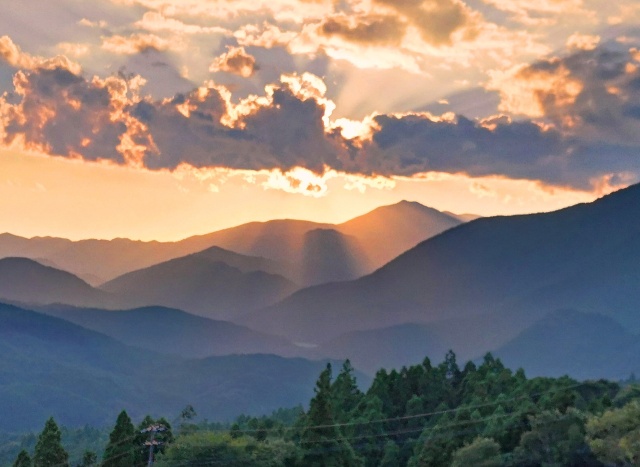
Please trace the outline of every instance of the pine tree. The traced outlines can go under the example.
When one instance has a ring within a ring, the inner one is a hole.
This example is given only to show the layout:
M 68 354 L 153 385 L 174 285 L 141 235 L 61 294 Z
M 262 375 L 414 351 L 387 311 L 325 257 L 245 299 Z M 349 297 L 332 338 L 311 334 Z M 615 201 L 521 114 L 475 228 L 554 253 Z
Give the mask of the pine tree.
M 68 454 L 61 445 L 61 432 L 52 416 L 47 421 L 43 430 L 39 436 L 35 449 L 33 463 L 34 467 L 48 467 L 52 466 L 61 467 L 68 467 Z
M 13 462 L 13 467 L 32 467 L 32 462 L 31 458 L 26 450 L 23 449 L 18 455 L 14 463 Z
M 109 441 L 103 456 L 103 467 L 130 467 L 134 464 L 135 444 L 135 434 L 134 425 L 124 409 L 118 416 L 115 427 L 110 434 Z
M 309 411 L 305 419 L 305 425 L 301 434 L 300 445 L 305 451 L 303 461 L 303 465 L 311 467 L 335 467 L 342 466 L 346 467 L 362 465 L 362 461 L 356 455 L 352 447 L 344 439 L 335 423 L 331 402 L 332 397 L 331 388 L 331 365 L 327 364 L 326 369 L 322 371 L 316 384 L 315 397 L 311 400 Z
M 349 419 L 352 411 L 356 408 L 363 398 L 363 394 L 359 389 L 357 385 L 355 376 L 353 375 L 354 370 L 348 358 L 344 363 L 340 372 L 331 386 L 332 406 L 335 420 L 340 423 L 345 422 Z

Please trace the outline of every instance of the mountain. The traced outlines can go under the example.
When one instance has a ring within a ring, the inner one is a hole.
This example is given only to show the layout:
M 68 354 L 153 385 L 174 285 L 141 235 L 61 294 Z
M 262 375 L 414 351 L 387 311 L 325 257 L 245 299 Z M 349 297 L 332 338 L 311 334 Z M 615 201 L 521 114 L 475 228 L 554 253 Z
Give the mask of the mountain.
M 140 391 L 138 374 L 147 375 L 147 369 L 159 361 L 154 354 L 137 349 L 129 348 L 110 338 L 55 318 L 0 303 L 0 350 L 2 354 L 0 378 L 0 430 L 21 430 L 34 429 L 52 414 L 59 416 L 62 423 L 70 425 L 79 425 L 84 423 L 105 424 L 125 401 L 128 407 L 142 406 L 146 408 L 146 397 L 153 394 Z
M 394 205 L 377 208 L 369 213 L 339 225 L 287 219 L 249 223 L 207 234 L 195 236 L 176 242 L 145 242 L 126 239 L 73 241 L 47 237 L 22 238 L 9 234 L 0 234 L 0 257 L 18 256 L 45 261 L 55 267 L 72 273 L 96 286 L 129 272 L 141 269 L 216 246 L 245 255 L 265 258 L 289 265 L 287 278 L 304 285 L 355 278 L 372 271 L 419 242 L 461 222 L 457 219 L 416 203 L 402 202 Z M 336 245 L 340 247 L 339 254 L 333 252 Z M 334 258 L 326 259 L 326 253 L 332 254 Z
M 247 316 L 243 323 L 266 332 L 278 333 L 296 341 L 321 343 L 350 331 L 373 329 L 412 322 L 427 323 L 450 319 L 466 320 L 470 317 L 505 310 L 515 317 L 510 332 L 518 331 L 518 319 L 525 321 L 557 309 L 580 305 L 585 311 L 609 314 L 634 329 L 640 328 L 640 318 L 634 305 L 640 301 L 640 184 L 611 194 L 591 203 L 578 205 L 550 213 L 505 217 L 483 218 L 455 227 L 425 241 L 369 275 L 353 281 L 315 286 L 301 290 L 279 303 Z
M 333 225 L 286 219 L 251 223 L 201 236 L 186 239 L 182 242 L 194 249 L 198 245 L 211 244 L 246 255 L 261 257 L 289 265 L 287 276 L 295 282 L 304 285 L 356 278 L 368 272 L 371 267 L 369 259 L 358 238 L 341 233 Z
M 459 219 L 416 202 L 402 201 L 396 204 L 380 207 L 368 213 L 341 224 L 336 227 L 339 232 L 358 238 L 369 258 L 371 265 L 368 272 L 378 268 L 425 240 L 462 223 Z
M 108 293 L 95 289 L 88 284 L 72 274 L 47 266 L 43 265 L 36 261 L 30 259 L 9 257 L 0 259 L 0 297 L 7 301 L 13 301 L 44 304 L 61 302 L 81 306 L 94 305 L 109 305 L 113 303 L 113 298 Z
M 245 354 L 264 353 L 285 356 L 300 356 L 304 351 L 282 338 L 265 334 L 225 321 L 218 321 L 192 315 L 180 310 L 162 307 L 149 307 L 119 311 L 85 308 L 79 308 L 62 305 L 52 305 L 34 308 L 36 311 L 60 318 L 116 339 L 126 344 L 139 347 L 160 353 L 177 355 L 187 358 L 201 358 L 216 355 Z
M 328 361 L 311 361 L 298 358 L 290 359 L 269 355 L 237 355 L 199 359 L 184 359 L 127 346 L 111 338 L 60 319 L 0 303 L 0 351 L 3 355 L 0 365 L 0 430 L 11 432 L 40 429 L 45 420 L 52 415 L 61 424 L 72 427 L 87 425 L 110 426 L 123 408 L 135 419 L 141 419 L 146 413 L 171 419 L 188 404 L 192 404 L 201 416 L 213 421 L 229 420 L 242 413 L 257 415 L 268 413 L 280 407 L 290 407 L 307 402 L 313 394 L 314 382 Z
M 370 261 L 356 237 L 342 234 L 334 229 L 315 229 L 306 233 L 304 237 L 300 263 L 302 267 L 302 283 L 308 285 L 319 284 L 331 281 L 343 281 L 352 279 L 363 275 L 371 268 Z
M 128 273 L 102 285 L 101 289 L 119 298 L 122 304 L 129 306 L 161 305 L 177 308 L 207 317 L 219 319 L 229 319 L 279 300 L 296 290 L 298 286 L 280 275 L 264 272 L 263 269 L 276 270 L 283 267 L 276 263 L 262 258 L 248 257 L 214 247 L 203 252 L 175 259 L 140 270 Z
M 606 378 L 614 380 L 626 379 L 631 373 L 640 374 L 640 336 L 629 333 L 624 327 L 610 318 L 600 315 L 569 310 L 559 310 L 544 317 L 512 340 L 495 351 L 494 355 L 498 357 L 508 366 L 514 368 L 523 367 L 528 376 L 546 376 L 557 377 L 567 374 L 580 380 Z
M 470 213 L 456 214 L 452 212 L 448 211 L 443 211 L 443 213 L 447 215 L 457 219 L 463 222 L 469 222 L 477 219 L 482 217 L 484 217 L 479 215 Z

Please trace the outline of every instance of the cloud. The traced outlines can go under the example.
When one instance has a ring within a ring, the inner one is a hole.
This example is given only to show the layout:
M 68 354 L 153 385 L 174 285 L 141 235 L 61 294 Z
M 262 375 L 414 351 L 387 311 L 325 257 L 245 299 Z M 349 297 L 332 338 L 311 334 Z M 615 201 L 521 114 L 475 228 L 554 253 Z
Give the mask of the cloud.
M 568 48 L 587 50 L 594 50 L 601 40 L 600 36 L 596 35 L 583 34 L 577 33 L 573 33 L 567 40 L 566 44 Z
M 115 35 L 102 38 L 102 48 L 112 53 L 122 55 L 132 55 L 150 50 L 165 51 L 171 49 L 181 48 L 180 44 L 158 36 L 153 34 L 135 33 L 128 36 Z
M 131 92 L 136 82 L 128 83 L 123 79 L 115 77 L 104 79 L 95 78 L 90 81 L 63 68 L 38 68 L 31 71 L 19 71 L 14 78 L 15 88 L 14 97 L 20 101 L 12 105 L 4 101 L 4 144 L 10 144 L 19 139 L 27 148 L 36 148 L 48 153 L 89 160 L 108 159 L 118 163 L 136 164 L 136 156 L 131 150 L 140 142 L 134 132 L 141 129 L 124 110 L 129 103 Z
M 247 78 L 253 75 L 258 68 L 255 57 L 247 53 L 243 47 L 230 47 L 228 51 L 216 58 L 209 67 L 209 71 L 214 72 L 222 71 L 232 73 Z
M 594 13 L 585 8 L 583 0 L 482 0 L 486 3 L 511 14 L 514 20 L 529 26 L 547 25 L 555 25 L 563 18 L 569 15 L 587 17 L 592 17 Z
M 174 18 L 168 18 L 161 13 L 156 11 L 146 11 L 143 16 L 142 19 L 134 23 L 134 26 L 146 30 L 155 32 L 166 31 L 173 33 L 194 34 L 216 34 L 231 35 L 231 31 L 223 27 L 215 26 L 203 26 L 195 24 L 189 24 Z
M 500 91 L 502 99 L 501 110 L 527 114 L 526 108 L 536 110 L 528 114 L 541 118 L 568 133 L 589 141 L 596 140 L 616 143 L 623 141 L 635 144 L 640 143 L 640 66 L 636 48 L 614 43 L 597 47 L 592 50 L 579 50 L 564 57 L 555 57 L 539 61 L 496 78 L 490 86 Z
M 345 15 L 341 15 L 328 18 L 321 22 L 319 28 L 319 34 L 327 36 L 337 36 L 349 41 L 363 44 L 378 45 L 399 45 L 406 31 L 406 23 L 394 16 L 376 15 L 369 15 L 361 17 L 349 17 Z
M 160 100 L 140 96 L 141 79 L 133 77 L 86 78 L 63 68 L 35 68 L 15 74 L 15 91 L 0 100 L 5 145 L 20 141 L 29 146 L 41 148 L 50 154 L 94 160 L 105 159 L 115 163 L 172 170 L 182 167 L 280 171 L 271 179 L 272 185 L 290 184 L 293 190 L 300 187 L 290 174 L 325 174 L 329 171 L 373 177 L 415 176 L 427 172 L 461 173 L 476 176 L 497 175 L 517 179 L 538 180 L 551 185 L 591 188 L 606 179 L 608 184 L 638 179 L 640 172 L 640 66 L 637 49 L 619 44 L 617 49 L 601 46 L 593 50 L 580 50 L 561 58 L 552 58 L 512 70 L 508 78 L 519 85 L 501 87 L 504 109 L 518 111 L 512 102 L 529 102 L 537 110 L 528 118 L 517 120 L 505 115 L 479 121 L 452 114 L 437 116 L 422 112 L 371 115 L 362 122 L 330 119 L 335 105 L 326 97 L 327 87 L 319 77 L 309 74 L 284 75 L 278 82 L 268 85 L 264 92 L 235 102 L 226 88 L 209 81 L 193 91 Z M 305 191 L 313 191 L 321 178 L 306 177 Z M 519 101 L 507 93 L 520 93 Z
M 68 70 L 74 73 L 79 73 L 81 69 L 80 65 L 70 60 L 65 56 L 61 55 L 51 58 L 45 58 L 31 55 L 23 51 L 12 41 L 10 37 L 5 35 L 0 37 L 0 59 L 4 61 L 11 66 L 15 68 L 27 70 L 33 70 L 39 68 L 44 68 L 49 69 L 60 68 Z
M 383 5 L 394 10 L 419 31 L 423 41 L 433 45 L 440 45 L 451 44 L 453 34 L 460 29 L 467 28 L 464 38 L 471 39 L 475 36 L 475 20 L 470 10 L 463 2 L 456 0 L 373 0 L 375 4 Z

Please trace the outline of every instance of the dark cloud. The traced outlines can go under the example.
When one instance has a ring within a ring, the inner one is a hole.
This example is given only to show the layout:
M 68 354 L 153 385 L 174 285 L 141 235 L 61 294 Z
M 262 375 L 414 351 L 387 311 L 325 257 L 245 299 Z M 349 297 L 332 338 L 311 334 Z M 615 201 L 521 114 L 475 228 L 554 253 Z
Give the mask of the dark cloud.
M 591 51 L 580 51 L 567 57 L 543 61 L 521 70 L 515 79 L 561 82 L 559 86 L 535 88 L 534 95 L 546 112 L 540 122 L 499 117 L 482 121 L 459 116 L 436 118 L 424 113 L 401 115 L 379 115 L 374 117 L 370 137 L 350 140 L 324 126 L 325 104 L 317 78 L 290 77 L 272 86 L 270 94 L 235 105 L 229 102 L 225 91 L 212 85 L 166 99 L 137 98 L 131 76 L 88 80 L 65 69 L 37 69 L 17 73 L 15 95 L 4 98 L 5 141 L 20 137 L 27 143 L 46 147 L 50 153 L 66 156 L 80 156 L 90 160 L 104 158 L 120 163 L 139 163 L 151 169 L 175 168 L 184 162 L 196 167 L 226 167 L 238 169 L 290 169 L 298 165 L 320 173 L 327 167 L 351 173 L 407 176 L 428 171 L 469 174 L 474 176 L 495 175 L 542 181 L 548 184 L 588 188 L 604 177 L 631 177 L 624 180 L 636 181 L 640 172 L 640 77 L 635 51 L 601 48 Z M 564 80 L 579 84 L 569 98 L 558 91 L 563 88 Z
M 77 155 L 90 160 L 103 159 L 112 159 L 120 163 L 124 162 L 123 156 L 117 149 L 122 136 L 126 131 L 126 126 L 122 119 L 112 119 L 117 107 L 107 83 L 90 82 L 63 68 L 46 69 L 41 68 L 31 72 L 19 72 L 15 78 L 17 85 L 15 100 L 19 98 L 19 104 L 9 107 L 5 129 L 5 143 L 10 143 L 18 135 L 22 136 L 27 144 L 43 147 L 53 154 L 68 155 Z

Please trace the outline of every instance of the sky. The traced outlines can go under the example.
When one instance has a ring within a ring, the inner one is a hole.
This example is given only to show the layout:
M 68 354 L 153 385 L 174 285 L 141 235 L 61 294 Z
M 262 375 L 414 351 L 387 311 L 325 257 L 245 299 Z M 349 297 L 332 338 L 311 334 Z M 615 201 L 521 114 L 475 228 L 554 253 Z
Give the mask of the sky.
M 201 0 L 60 0 L 54 2 L 0 0 L 0 230 L 24 236 L 49 235 L 75 239 L 126 237 L 147 240 L 174 240 L 252 221 L 286 217 L 336 223 L 406 198 L 445 211 L 491 216 L 547 211 L 583 202 L 640 181 L 640 2 L 629 0 Z

